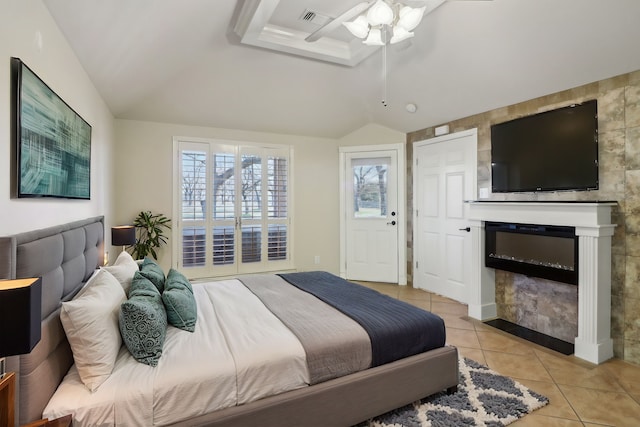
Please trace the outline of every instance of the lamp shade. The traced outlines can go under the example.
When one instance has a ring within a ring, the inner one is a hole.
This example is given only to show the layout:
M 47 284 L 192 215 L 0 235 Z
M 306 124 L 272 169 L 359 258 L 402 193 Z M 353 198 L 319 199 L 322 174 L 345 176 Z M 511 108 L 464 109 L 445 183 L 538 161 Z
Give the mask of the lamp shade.
M 112 227 L 111 232 L 111 241 L 112 245 L 117 246 L 125 246 L 134 245 L 136 242 L 135 231 L 135 227 L 131 225 L 126 225 L 124 226 L 120 226 Z
M 0 281 L 0 357 L 5 357 L 29 353 L 41 339 L 41 310 L 42 286 L 40 278 L 30 278 L 26 279 L 20 279 Z

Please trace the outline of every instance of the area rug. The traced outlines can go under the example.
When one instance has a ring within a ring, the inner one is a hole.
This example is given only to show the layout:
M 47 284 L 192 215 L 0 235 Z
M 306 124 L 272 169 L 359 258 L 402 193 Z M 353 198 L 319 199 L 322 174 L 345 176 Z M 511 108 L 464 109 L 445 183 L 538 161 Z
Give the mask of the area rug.
M 463 427 L 479 426 L 496 427 L 508 425 L 529 413 L 548 404 L 548 398 L 536 393 L 513 380 L 497 373 L 485 366 L 467 358 L 459 358 L 460 377 L 458 391 L 450 395 L 443 392 L 390 412 L 358 425 L 357 427 Z

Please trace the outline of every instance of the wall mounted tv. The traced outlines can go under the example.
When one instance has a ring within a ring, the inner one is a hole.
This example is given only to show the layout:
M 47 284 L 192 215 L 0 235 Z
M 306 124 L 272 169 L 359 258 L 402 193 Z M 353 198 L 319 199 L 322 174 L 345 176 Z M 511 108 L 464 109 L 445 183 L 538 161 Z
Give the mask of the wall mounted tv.
M 492 193 L 578 190 L 598 190 L 598 135 L 597 100 L 592 100 L 581 103 L 493 125 L 491 131 Z

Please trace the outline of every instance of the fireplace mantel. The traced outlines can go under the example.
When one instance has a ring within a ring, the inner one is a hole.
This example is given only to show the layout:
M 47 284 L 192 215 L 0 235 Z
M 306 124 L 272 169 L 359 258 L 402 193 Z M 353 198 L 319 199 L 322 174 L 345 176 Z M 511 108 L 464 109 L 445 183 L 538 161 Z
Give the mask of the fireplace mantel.
M 613 343 L 611 339 L 611 237 L 614 232 L 615 224 L 611 224 L 611 211 L 616 202 L 503 202 L 475 201 L 469 203 L 469 221 L 471 226 L 473 246 L 471 288 L 469 298 L 469 316 L 479 320 L 487 320 L 497 317 L 497 310 L 495 300 L 495 270 L 484 266 L 484 222 L 488 221 L 567 226 L 575 227 L 578 238 L 578 335 L 575 340 L 575 356 L 593 363 L 600 363 L 613 357 Z

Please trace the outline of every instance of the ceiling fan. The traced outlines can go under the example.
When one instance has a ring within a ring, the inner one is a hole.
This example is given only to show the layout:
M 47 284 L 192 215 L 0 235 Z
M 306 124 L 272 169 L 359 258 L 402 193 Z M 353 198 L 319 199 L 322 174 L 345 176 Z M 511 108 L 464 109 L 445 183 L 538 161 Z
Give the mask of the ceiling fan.
M 359 3 L 344 12 L 315 31 L 304 39 L 308 42 L 313 42 L 330 33 L 341 25 L 345 25 L 358 38 L 368 38 L 363 43 L 377 45 L 385 44 L 379 40 L 380 30 L 375 28 L 378 21 L 365 23 L 365 11 L 369 17 L 377 7 L 383 15 L 392 13 L 391 21 L 398 23 L 403 19 L 412 21 L 407 25 L 394 25 L 394 35 L 391 39 L 391 43 L 403 40 L 412 36 L 411 30 L 417 26 L 423 16 L 430 13 L 447 1 L 493 1 L 491 0 L 439 0 L 405 1 L 401 4 L 394 1 L 389 2 L 381 0 L 372 0 Z M 404 7 L 410 5 L 416 5 L 416 7 Z M 386 25 L 392 22 L 381 22 Z M 355 21 L 349 22 L 353 17 Z M 395 12 L 391 7 L 396 7 Z M 371 32 L 372 37 L 368 37 Z M 399 34 L 395 35 L 396 30 Z

